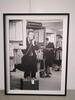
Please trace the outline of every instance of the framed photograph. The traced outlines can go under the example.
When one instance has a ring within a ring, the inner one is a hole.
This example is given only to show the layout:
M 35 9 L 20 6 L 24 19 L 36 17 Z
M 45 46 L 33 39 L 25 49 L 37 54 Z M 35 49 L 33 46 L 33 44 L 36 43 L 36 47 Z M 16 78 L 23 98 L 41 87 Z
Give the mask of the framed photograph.
M 5 94 L 10 94 L 33 95 L 44 95 L 66 96 L 67 86 L 67 75 L 68 51 L 68 46 L 69 26 L 69 14 L 67 13 L 24 13 L 26 14 L 20 13 L 21 14 L 15 13 L 16 14 L 10 13 L 7 13 L 3 14 L 4 36 L 4 63 L 5 69 L 4 67 L 5 81 Z

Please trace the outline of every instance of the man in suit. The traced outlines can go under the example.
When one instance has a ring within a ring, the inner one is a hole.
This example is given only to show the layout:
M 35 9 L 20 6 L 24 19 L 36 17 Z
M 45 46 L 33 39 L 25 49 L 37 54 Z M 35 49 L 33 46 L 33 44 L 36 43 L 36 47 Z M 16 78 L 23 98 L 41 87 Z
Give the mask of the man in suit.
M 54 61 L 54 53 L 53 48 L 54 50 L 54 45 L 51 41 L 50 43 L 48 38 L 46 38 L 46 48 L 44 52 L 45 62 L 45 67 L 46 77 L 50 77 L 50 74 L 52 74 L 51 71 Z

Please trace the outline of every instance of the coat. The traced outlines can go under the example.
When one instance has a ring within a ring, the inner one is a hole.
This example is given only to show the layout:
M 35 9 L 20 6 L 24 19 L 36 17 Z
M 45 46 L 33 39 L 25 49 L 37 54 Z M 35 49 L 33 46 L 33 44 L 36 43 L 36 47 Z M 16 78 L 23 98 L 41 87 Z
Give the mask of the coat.
M 51 50 L 45 49 L 44 51 L 45 63 L 46 68 L 48 66 L 52 67 L 54 60 L 54 53 L 53 48 L 54 50 L 54 44 L 50 42 L 49 42 L 47 46 L 46 44 L 46 48 L 51 48 Z
M 22 58 L 22 65 L 24 69 L 24 71 L 30 72 L 34 71 L 35 73 L 37 70 L 37 63 L 35 50 L 35 46 L 32 45 L 32 43 L 29 43 L 27 38 L 26 41 L 27 46 L 24 56 Z

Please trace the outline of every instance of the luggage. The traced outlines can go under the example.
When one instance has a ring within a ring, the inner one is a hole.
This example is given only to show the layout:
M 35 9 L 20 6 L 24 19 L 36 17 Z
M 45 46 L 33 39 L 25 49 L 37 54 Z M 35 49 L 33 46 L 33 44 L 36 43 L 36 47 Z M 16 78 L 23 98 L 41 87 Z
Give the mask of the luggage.
M 31 80 L 21 79 L 21 89 L 24 90 L 39 90 L 39 80 L 34 79 L 36 80 Z

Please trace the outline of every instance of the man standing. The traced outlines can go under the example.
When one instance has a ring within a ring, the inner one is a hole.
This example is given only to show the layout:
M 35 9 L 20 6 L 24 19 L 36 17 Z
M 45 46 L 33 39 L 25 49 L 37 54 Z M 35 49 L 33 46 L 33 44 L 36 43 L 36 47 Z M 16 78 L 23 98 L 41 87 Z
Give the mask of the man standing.
M 51 71 L 53 65 L 54 59 L 54 53 L 53 48 L 54 50 L 54 45 L 51 41 L 50 43 L 48 38 L 46 38 L 46 48 L 44 52 L 45 62 L 45 69 L 46 77 L 50 77 L 50 74 L 52 74 Z

